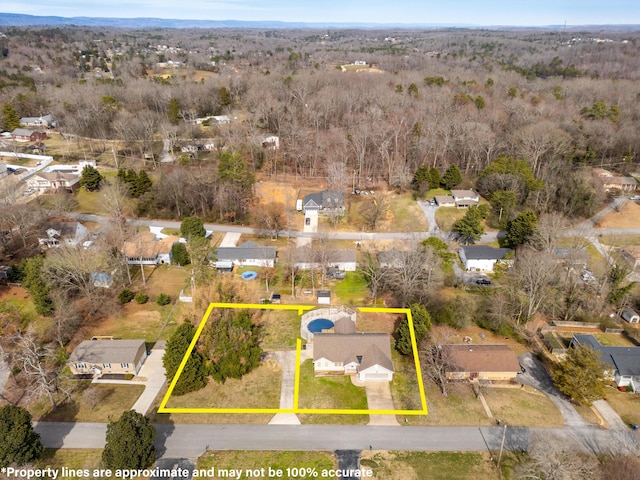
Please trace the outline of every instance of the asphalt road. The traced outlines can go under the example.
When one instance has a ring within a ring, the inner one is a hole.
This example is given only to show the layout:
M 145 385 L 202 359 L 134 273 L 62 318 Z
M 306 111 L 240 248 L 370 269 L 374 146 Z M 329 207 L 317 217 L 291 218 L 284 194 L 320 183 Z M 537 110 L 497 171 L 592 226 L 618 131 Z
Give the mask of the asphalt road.
M 156 444 L 160 458 L 193 458 L 201 455 L 207 450 L 275 450 L 294 451 L 376 450 L 433 451 L 474 451 L 499 450 L 505 432 L 505 448 L 509 450 L 526 450 L 531 434 L 548 435 L 552 434 L 577 441 L 583 449 L 603 453 L 617 452 L 638 454 L 638 433 L 630 430 L 603 430 L 596 427 L 567 427 L 560 429 L 534 429 L 519 427 L 491 427 L 460 426 L 456 427 L 403 427 L 336 425 L 241 425 L 163 424 L 155 426 L 158 433 Z M 41 435 L 44 446 L 48 448 L 103 448 L 107 424 L 39 422 L 34 427 Z

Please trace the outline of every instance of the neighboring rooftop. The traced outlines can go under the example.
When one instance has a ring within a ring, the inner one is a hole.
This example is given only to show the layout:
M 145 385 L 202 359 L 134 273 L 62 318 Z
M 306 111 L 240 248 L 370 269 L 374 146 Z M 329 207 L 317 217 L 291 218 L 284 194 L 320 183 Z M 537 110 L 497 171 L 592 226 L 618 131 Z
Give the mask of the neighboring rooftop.
M 84 362 L 87 363 L 135 363 L 137 354 L 141 347 L 145 345 L 145 340 L 85 340 L 78 345 L 73 351 L 69 357 L 69 362 L 76 363 Z
M 441 346 L 450 353 L 451 359 L 448 370 L 454 372 L 519 372 L 521 368 L 516 355 L 513 350 L 506 345 L 500 344 L 479 345 L 465 344 L 450 344 Z
M 605 363 L 613 367 L 620 375 L 629 376 L 640 376 L 640 347 L 608 346 L 602 346 L 595 336 L 588 334 L 573 334 L 574 341 L 580 344 L 589 346 L 600 352 L 600 359 Z
M 465 257 L 469 260 L 499 260 L 501 259 L 512 250 L 508 248 L 496 248 L 488 246 L 478 245 L 473 246 L 464 246 L 460 248 L 464 251 Z

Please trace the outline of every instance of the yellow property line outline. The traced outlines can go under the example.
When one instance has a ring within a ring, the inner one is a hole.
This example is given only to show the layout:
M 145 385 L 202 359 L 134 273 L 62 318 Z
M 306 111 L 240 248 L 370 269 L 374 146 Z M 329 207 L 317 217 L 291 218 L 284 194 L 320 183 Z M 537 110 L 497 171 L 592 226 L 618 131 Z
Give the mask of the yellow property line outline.
M 175 408 L 166 406 L 181 374 L 214 308 L 277 310 L 284 310 L 297 311 L 300 316 L 306 311 L 318 308 L 318 305 L 289 305 L 255 304 L 211 303 L 203 317 L 158 409 L 158 413 L 171 413 L 254 414 L 318 414 L 369 415 L 373 414 L 384 415 L 424 415 L 428 414 L 425 391 L 422 377 L 412 315 L 408 308 L 358 307 L 360 312 L 406 314 L 408 321 L 411 341 L 422 410 L 380 410 L 358 409 L 317 409 L 299 408 L 300 366 L 302 340 L 297 338 L 296 347 L 296 366 L 294 380 L 294 407 L 290 409 L 256 408 L 199 408 L 195 407 L 185 408 Z

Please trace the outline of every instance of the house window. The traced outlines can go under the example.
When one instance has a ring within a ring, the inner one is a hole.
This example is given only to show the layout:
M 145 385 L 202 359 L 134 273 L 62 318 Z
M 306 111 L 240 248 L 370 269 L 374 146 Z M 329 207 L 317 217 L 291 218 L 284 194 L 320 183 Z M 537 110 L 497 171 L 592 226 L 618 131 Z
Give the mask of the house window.
M 111 368 L 111 367 L 110 363 L 103 363 L 103 368 Z
M 129 364 L 127 363 L 121 363 L 121 367 L 124 368 L 128 368 L 129 366 Z
M 337 367 L 343 367 L 344 365 L 344 363 L 342 362 L 336 362 L 333 364 Z
M 79 369 L 86 369 L 86 364 L 84 363 L 76 363 L 76 368 Z

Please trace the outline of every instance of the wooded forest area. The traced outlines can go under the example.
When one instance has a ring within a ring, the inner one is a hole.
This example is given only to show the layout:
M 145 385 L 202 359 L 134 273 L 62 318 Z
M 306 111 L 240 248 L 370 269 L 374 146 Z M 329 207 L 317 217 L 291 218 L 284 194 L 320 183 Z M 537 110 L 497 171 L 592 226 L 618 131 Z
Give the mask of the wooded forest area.
M 394 189 L 407 189 L 417 169 L 424 164 L 442 171 L 455 163 L 466 178 L 473 178 L 499 156 L 525 159 L 544 188 L 527 200 L 538 213 L 556 211 L 569 216 L 588 216 L 593 209 L 581 207 L 582 199 L 594 194 L 581 166 L 602 166 L 624 174 L 636 170 L 638 161 L 640 108 L 637 31 L 506 30 L 502 31 L 450 29 L 419 31 L 339 30 L 134 30 L 76 27 L 54 28 L 7 28 L 0 40 L 0 102 L 14 111 L 13 117 L 3 110 L 4 130 L 12 130 L 10 118 L 53 114 L 61 135 L 70 143 L 90 137 L 89 149 L 105 165 L 156 168 L 157 187 L 140 200 L 139 214 L 172 217 L 197 214 L 213 220 L 242 221 L 247 213 L 246 193 L 241 193 L 256 173 L 326 179 L 330 187 L 346 191 L 383 181 Z M 159 165 L 158 158 L 164 139 L 180 157 L 177 165 Z M 218 166 L 221 151 L 233 156 L 232 169 L 239 177 L 225 179 Z M 263 148 L 263 140 L 268 134 L 279 137 L 279 148 Z M 228 116 L 224 121 L 204 120 L 204 129 L 198 120 L 212 116 Z M 78 154 L 69 147 L 69 161 Z

